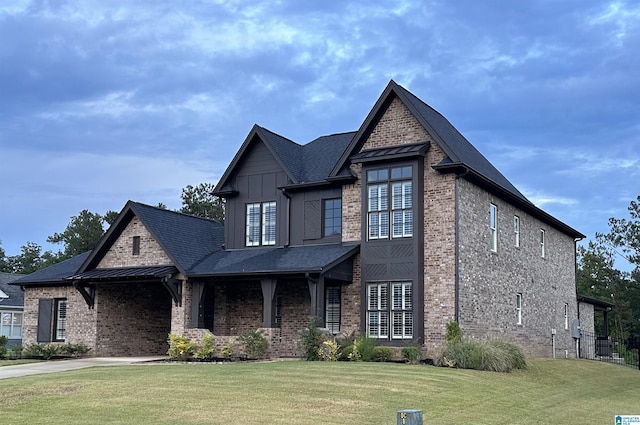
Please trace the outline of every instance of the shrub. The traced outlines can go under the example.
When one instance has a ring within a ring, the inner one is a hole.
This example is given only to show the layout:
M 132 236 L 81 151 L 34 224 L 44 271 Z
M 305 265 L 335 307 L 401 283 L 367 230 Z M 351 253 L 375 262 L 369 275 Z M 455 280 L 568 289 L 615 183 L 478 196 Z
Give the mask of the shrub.
M 84 355 L 90 351 L 90 347 L 89 347 L 84 344 L 74 344 L 68 343 L 57 347 L 58 349 L 56 354 L 59 354 L 64 356 L 79 357 Z
M 169 349 L 167 352 L 171 360 L 185 361 L 186 360 L 193 355 L 196 345 L 190 341 L 187 337 L 178 335 L 176 334 L 170 333 L 168 337 Z
M 408 346 L 402 348 L 401 353 L 402 357 L 406 360 L 411 364 L 417 364 L 419 361 L 421 356 L 421 352 L 419 348 L 415 346 Z
M 381 346 L 376 346 L 373 351 L 372 360 L 376 362 L 385 362 L 389 361 L 393 358 L 394 352 L 391 347 Z
M 351 360 L 352 353 L 354 348 L 353 344 L 350 344 L 345 346 L 341 346 L 338 356 L 338 360 L 342 360 L 344 361 Z
M 355 340 L 354 347 L 360 355 L 360 360 L 367 362 L 372 361 L 376 342 L 375 339 L 371 338 L 364 334 Z
M 269 347 L 269 343 L 263 332 L 257 329 L 255 330 L 241 333 L 238 339 L 244 346 L 244 351 L 250 358 L 259 359 L 266 357 Z
M 23 347 L 20 345 L 13 345 L 7 349 L 7 351 L 5 355 L 7 359 L 19 359 L 22 357 L 22 353 Z
M 2 358 L 6 356 L 7 350 L 6 345 L 8 341 L 8 338 L 5 336 L 0 336 L 0 358 Z
M 526 361 L 524 355 L 519 347 L 511 343 L 500 341 L 489 341 L 485 342 L 473 341 L 469 341 L 464 339 L 451 344 L 447 344 L 440 358 L 439 364 L 446 366 L 470 369 L 503 372 L 509 372 L 514 369 L 522 369 L 526 368 Z
M 31 344 L 26 346 L 23 350 L 22 354 L 24 358 L 40 358 L 48 360 L 59 354 L 60 350 L 59 346 L 47 344 Z
M 231 337 L 226 344 L 221 349 L 221 356 L 227 360 L 231 361 L 235 361 L 237 357 L 237 353 L 235 347 L 235 340 Z
M 459 342 L 463 339 L 463 334 L 460 328 L 458 323 L 454 321 L 446 323 L 446 328 L 445 341 L 448 343 L 452 343 Z
M 215 349 L 213 337 L 210 333 L 206 333 L 203 338 L 202 344 L 196 347 L 193 352 L 193 357 L 199 360 L 209 360 L 213 358 L 215 354 Z
M 318 350 L 319 350 L 323 341 L 322 333 L 318 327 L 321 319 L 318 317 L 311 317 L 306 328 L 301 333 L 299 345 L 299 349 L 301 356 L 304 360 L 313 361 L 321 360 L 318 354 Z
M 340 346 L 336 342 L 330 341 L 323 341 L 322 345 L 318 350 L 318 355 L 321 360 L 332 361 L 337 361 L 340 356 Z

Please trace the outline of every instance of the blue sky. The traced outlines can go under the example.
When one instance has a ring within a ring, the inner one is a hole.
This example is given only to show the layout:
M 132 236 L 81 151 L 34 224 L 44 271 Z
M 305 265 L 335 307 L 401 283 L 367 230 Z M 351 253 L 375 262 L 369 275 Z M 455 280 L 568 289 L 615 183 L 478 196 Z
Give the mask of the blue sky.
M 442 113 L 535 204 L 590 237 L 608 230 L 608 217 L 627 217 L 627 206 L 640 192 L 640 7 L 639 2 L 591 0 L 463 1 L 201 1 L 115 0 L 105 1 L 3 0 L 0 6 L 0 239 L 7 255 L 15 255 L 28 240 L 51 250 L 63 247 L 46 245 L 46 237 L 63 229 L 83 208 L 97 213 L 121 209 L 128 199 L 179 208 L 182 187 L 217 181 L 255 122 L 302 144 L 324 134 L 356 130 L 391 78 Z

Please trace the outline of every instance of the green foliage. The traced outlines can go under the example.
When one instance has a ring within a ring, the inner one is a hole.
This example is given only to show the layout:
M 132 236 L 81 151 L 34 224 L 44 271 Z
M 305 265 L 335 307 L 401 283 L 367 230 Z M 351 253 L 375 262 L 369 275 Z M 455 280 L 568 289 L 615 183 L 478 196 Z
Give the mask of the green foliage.
M 198 345 L 193 352 L 193 357 L 199 360 L 208 360 L 212 359 L 215 355 L 215 348 L 213 336 L 209 333 L 206 333 L 203 338 L 202 344 Z
M 419 361 L 421 357 L 421 352 L 419 348 L 415 346 L 406 346 L 408 347 L 403 347 L 401 350 L 401 354 L 403 358 L 411 364 L 417 364 Z
M 7 350 L 6 345 L 8 341 L 8 338 L 5 336 L 0 336 L 0 358 L 2 358 L 6 356 Z
M 224 203 L 223 199 L 213 195 L 214 185 L 209 183 L 202 183 L 195 187 L 191 185 L 183 188 L 181 197 L 183 206 L 179 211 L 183 213 L 209 219 L 216 220 L 222 223 L 224 222 Z
M 340 346 L 336 342 L 327 340 L 322 342 L 322 344 L 318 351 L 318 355 L 321 360 L 330 361 L 335 361 L 339 360 L 340 354 Z
M 359 355 L 359 360 L 369 362 L 373 360 L 373 357 L 376 341 L 375 339 L 371 338 L 366 335 L 362 335 L 356 339 L 354 345 L 354 349 Z
M 383 346 L 375 346 L 373 353 L 372 360 L 376 362 L 385 362 L 390 361 L 393 357 L 394 351 L 391 347 Z
M 168 336 L 169 350 L 166 352 L 171 360 L 185 361 L 193 355 L 196 347 L 196 345 L 190 341 L 187 337 L 171 333 Z
M 8 359 L 18 359 L 22 358 L 22 353 L 23 347 L 20 345 L 13 345 L 6 350 L 5 357 Z
M 68 344 L 59 345 L 57 354 L 59 354 L 63 356 L 80 357 L 86 354 L 90 351 L 90 347 L 89 347 L 84 344 L 76 344 L 66 343 Z
M 230 338 L 227 343 L 222 347 L 221 352 L 221 356 L 226 359 L 230 361 L 235 361 L 237 358 L 237 352 L 235 348 L 235 340 L 232 338 Z
M 316 361 L 321 359 L 318 353 L 324 339 L 318 326 L 321 321 L 320 317 L 311 317 L 306 328 L 301 332 L 299 344 L 299 351 L 302 358 L 308 361 Z
M 462 340 L 463 336 L 462 330 L 460 328 L 458 323 L 454 321 L 451 321 L 446 324 L 446 329 L 445 340 L 447 343 L 451 343 L 458 342 Z
M 55 357 L 79 357 L 87 354 L 90 350 L 90 348 L 84 344 L 74 344 L 69 343 L 65 344 L 30 344 L 22 348 L 22 358 L 33 358 L 49 360 Z
M 85 209 L 76 216 L 71 217 L 70 222 L 62 233 L 55 233 L 47 238 L 47 242 L 52 243 L 62 243 L 64 246 L 63 259 L 69 258 L 91 250 L 97 245 L 104 233 L 105 217 L 100 214 L 91 212 Z
M 250 358 L 257 359 L 266 358 L 269 347 L 269 343 L 267 339 L 264 335 L 263 331 L 256 329 L 254 330 L 240 333 L 238 340 L 244 347 L 244 351 Z
M 445 348 L 439 360 L 439 364 L 444 366 L 460 368 L 501 372 L 509 372 L 514 369 L 526 369 L 526 359 L 521 349 L 514 344 L 508 342 L 495 340 L 483 342 L 475 341 L 463 340 L 457 342 L 446 344 Z

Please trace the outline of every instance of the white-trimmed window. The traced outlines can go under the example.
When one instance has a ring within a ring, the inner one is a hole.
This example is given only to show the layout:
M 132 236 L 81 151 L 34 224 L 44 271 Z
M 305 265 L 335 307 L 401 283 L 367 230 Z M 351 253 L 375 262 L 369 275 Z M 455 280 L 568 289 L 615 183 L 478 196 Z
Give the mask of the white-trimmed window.
M 21 338 L 22 323 L 23 313 L 19 312 L 7 311 L 0 311 L 0 336 L 4 336 L 10 338 Z
M 516 293 L 516 304 L 515 308 L 516 314 L 516 324 L 521 325 L 522 323 L 522 315 L 523 311 L 522 306 L 522 293 L 518 293 L 517 295 Z
M 326 287 L 325 300 L 325 327 L 334 335 L 340 332 L 341 316 L 341 295 L 339 286 Z
M 513 226 L 514 236 L 514 246 L 516 247 L 520 247 L 520 220 L 519 216 L 515 215 L 514 216 Z
M 541 257 L 544 258 L 545 256 L 545 231 L 544 229 L 540 229 L 540 241 Z
M 568 303 L 565 303 L 564 306 L 564 329 L 567 330 L 569 329 L 569 307 Z
M 489 213 L 489 218 L 490 248 L 492 252 L 497 252 L 497 206 L 494 204 L 490 204 Z
M 245 246 L 275 245 L 276 239 L 276 202 L 251 203 L 246 205 L 246 219 Z
M 372 283 L 367 286 L 367 336 L 380 339 L 411 339 L 413 335 L 412 282 L 385 282 L 383 283 Z
M 412 166 L 401 166 L 397 167 L 368 170 L 366 174 L 367 186 L 367 236 L 369 240 L 413 237 L 413 203 Z
M 53 326 L 54 334 L 54 341 L 64 341 L 66 337 L 67 319 L 67 299 L 55 299 L 54 306 L 54 322 Z

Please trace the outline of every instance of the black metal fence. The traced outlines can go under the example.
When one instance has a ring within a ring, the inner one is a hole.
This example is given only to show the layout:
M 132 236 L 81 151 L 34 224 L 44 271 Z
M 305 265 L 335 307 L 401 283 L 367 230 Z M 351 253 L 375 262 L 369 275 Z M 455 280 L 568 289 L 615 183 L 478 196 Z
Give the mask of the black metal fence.
M 581 331 L 581 337 L 579 341 L 579 346 L 580 358 L 589 359 L 618 364 L 636 369 L 640 369 L 640 358 L 639 354 L 640 348 L 640 341 L 629 339 L 625 340 L 621 340 L 605 336 L 598 335 L 590 332 Z

